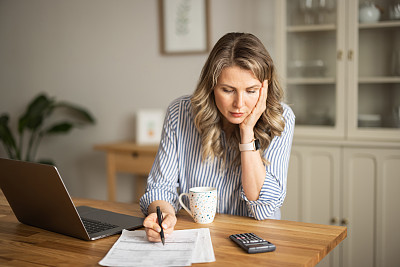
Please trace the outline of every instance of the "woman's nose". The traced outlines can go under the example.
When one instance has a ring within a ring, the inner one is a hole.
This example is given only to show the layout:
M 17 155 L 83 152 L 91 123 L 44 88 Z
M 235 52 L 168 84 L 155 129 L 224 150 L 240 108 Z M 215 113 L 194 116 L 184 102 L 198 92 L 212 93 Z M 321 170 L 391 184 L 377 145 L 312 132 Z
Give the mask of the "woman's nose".
M 243 105 L 243 94 L 241 93 L 236 93 L 234 101 L 234 107 L 241 108 Z

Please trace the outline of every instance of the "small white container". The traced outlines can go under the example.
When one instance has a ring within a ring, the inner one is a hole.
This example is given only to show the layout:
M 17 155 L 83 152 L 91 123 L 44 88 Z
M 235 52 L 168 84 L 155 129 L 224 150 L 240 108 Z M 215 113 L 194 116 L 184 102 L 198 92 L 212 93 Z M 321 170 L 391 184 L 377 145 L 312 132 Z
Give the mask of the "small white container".
M 370 2 L 367 2 L 361 6 L 359 10 L 359 22 L 362 23 L 370 23 L 379 21 L 381 14 L 380 10 L 378 9 L 374 3 Z
M 294 77 L 321 77 L 325 75 L 326 68 L 325 64 L 323 60 L 318 59 L 316 60 L 303 61 L 301 60 L 295 60 L 289 63 L 289 70 L 290 74 Z
M 361 127 L 381 127 L 381 115 L 377 114 L 359 114 L 358 117 L 358 126 Z

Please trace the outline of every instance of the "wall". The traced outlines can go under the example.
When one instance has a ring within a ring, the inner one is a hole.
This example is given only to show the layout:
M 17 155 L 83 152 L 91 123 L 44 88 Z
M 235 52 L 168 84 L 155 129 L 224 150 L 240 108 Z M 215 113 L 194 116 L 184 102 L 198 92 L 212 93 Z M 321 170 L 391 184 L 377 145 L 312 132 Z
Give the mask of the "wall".
M 0 113 L 9 112 L 14 127 L 18 117 L 24 110 L 27 103 L 41 91 L 60 100 L 69 101 L 88 108 L 95 116 L 97 120 L 96 125 L 73 131 L 69 135 L 46 138 L 39 149 L 38 158 L 46 157 L 54 159 L 68 189 L 73 196 L 101 199 L 106 199 L 106 180 L 105 155 L 101 152 L 93 150 L 93 144 L 134 139 L 135 125 L 135 111 L 141 108 L 165 108 L 175 98 L 193 91 L 207 54 L 178 56 L 164 56 L 159 53 L 158 0 L 0 0 Z M 274 0 L 210 0 L 211 43 L 214 44 L 224 33 L 232 31 L 252 32 L 262 40 L 273 56 L 274 52 L 273 45 L 273 12 Z M 133 183 L 129 175 L 121 175 L 118 179 L 118 201 L 132 201 Z M 6 157 L 4 149 L 0 146 L 0 157 Z

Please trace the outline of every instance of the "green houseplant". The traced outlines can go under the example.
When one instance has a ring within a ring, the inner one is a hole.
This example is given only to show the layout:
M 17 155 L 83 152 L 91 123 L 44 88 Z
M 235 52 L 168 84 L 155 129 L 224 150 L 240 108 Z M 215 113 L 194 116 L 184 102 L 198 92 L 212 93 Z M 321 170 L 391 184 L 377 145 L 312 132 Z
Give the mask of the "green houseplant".
M 96 119 L 86 110 L 78 106 L 65 102 L 59 102 L 43 93 L 41 93 L 32 100 L 28 105 L 24 114 L 19 117 L 16 134 L 15 136 L 9 126 L 9 116 L 6 112 L 0 115 L 0 139 L 9 157 L 8 158 L 29 161 L 35 161 L 36 154 L 40 143 L 45 136 L 57 134 L 65 134 L 69 132 L 74 128 L 89 124 L 94 124 Z M 38 162 L 42 163 L 53 164 L 52 160 L 39 160 Z M 27 141 L 27 147 L 23 146 L 25 141 Z M 56 118 L 61 116 L 62 119 Z

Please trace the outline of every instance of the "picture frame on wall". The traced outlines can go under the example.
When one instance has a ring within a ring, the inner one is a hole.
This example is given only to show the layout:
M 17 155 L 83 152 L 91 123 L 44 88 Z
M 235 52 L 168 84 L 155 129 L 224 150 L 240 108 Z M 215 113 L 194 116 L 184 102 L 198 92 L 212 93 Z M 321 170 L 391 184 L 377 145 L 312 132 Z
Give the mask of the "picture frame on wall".
M 141 109 L 136 112 L 136 143 L 142 145 L 158 145 L 160 141 L 165 113 L 164 110 L 158 109 Z
M 159 0 L 160 40 L 160 47 L 161 53 L 166 55 L 175 54 L 190 54 L 207 53 L 209 50 L 209 0 Z

